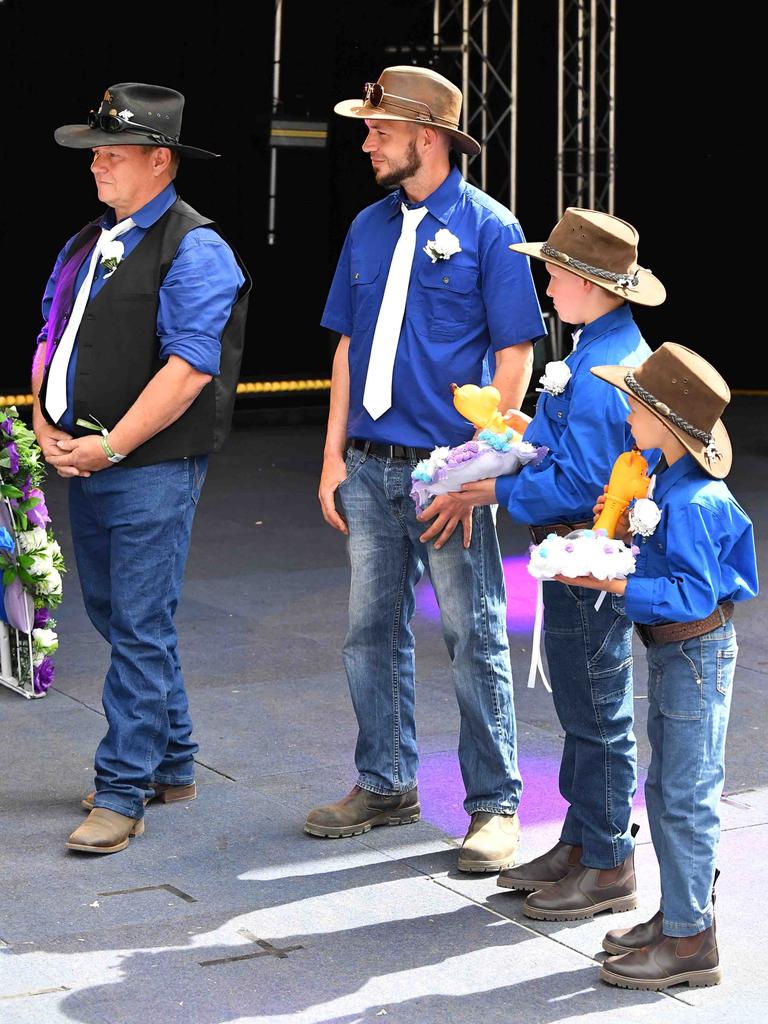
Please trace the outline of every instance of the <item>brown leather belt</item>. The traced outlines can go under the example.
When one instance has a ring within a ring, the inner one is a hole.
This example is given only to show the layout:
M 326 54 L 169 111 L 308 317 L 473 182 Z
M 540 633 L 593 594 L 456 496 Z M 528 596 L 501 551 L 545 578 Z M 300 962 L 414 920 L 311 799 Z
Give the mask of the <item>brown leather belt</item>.
M 691 622 L 673 623 L 658 625 L 635 624 L 635 629 L 640 639 L 646 647 L 652 644 L 663 644 L 682 641 L 705 634 L 718 626 L 723 625 L 732 617 L 734 610 L 734 603 L 729 600 L 718 606 L 708 617 Z
M 592 522 L 578 522 L 573 524 L 561 523 L 557 523 L 545 525 L 529 525 L 528 529 L 534 543 L 537 544 L 542 543 L 548 535 L 554 533 L 559 536 L 563 537 L 575 530 L 592 528 Z

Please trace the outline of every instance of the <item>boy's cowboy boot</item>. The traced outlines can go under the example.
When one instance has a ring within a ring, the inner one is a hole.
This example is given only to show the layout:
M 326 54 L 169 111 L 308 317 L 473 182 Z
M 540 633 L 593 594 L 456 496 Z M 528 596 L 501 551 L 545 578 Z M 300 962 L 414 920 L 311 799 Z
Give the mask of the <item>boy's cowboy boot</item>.
M 608 957 L 601 966 L 600 979 L 610 984 L 625 988 L 658 990 L 686 982 L 691 986 L 707 986 L 719 984 L 722 978 L 714 921 L 713 926 L 694 936 L 684 937 L 669 937 L 662 934 L 649 945 L 620 956 Z
M 618 929 L 610 931 L 606 934 L 602 943 L 604 949 L 614 955 L 619 955 L 639 949 L 654 942 L 663 932 L 663 914 L 660 909 L 649 921 L 637 925 L 630 929 Z M 716 897 L 715 888 L 720 871 L 716 868 L 714 877 L 711 900 L 714 907 Z
M 170 803 L 194 800 L 197 795 L 195 782 L 182 785 L 173 785 L 154 782 L 150 784 L 153 794 L 145 798 L 144 802 L 145 806 L 151 802 Z M 96 791 L 92 790 L 81 800 L 81 806 L 87 811 L 93 810 Z
M 515 862 L 520 841 L 520 826 L 517 814 L 503 815 L 486 812 L 473 812 L 471 823 L 460 850 L 457 865 L 459 870 L 470 872 L 491 872 L 507 867 Z
M 102 854 L 118 852 L 128 847 L 129 836 L 138 836 L 145 832 L 144 818 L 135 819 L 104 808 L 94 808 L 84 822 L 70 835 L 66 844 L 67 849 L 84 852 Z
M 337 802 L 316 808 L 309 812 L 303 830 L 313 836 L 340 838 L 364 834 L 376 825 L 400 825 L 418 821 L 420 817 L 420 807 L 416 788 L 405 793 L 383 796 L 355 786 L 349 794 Z
M 595 914 L 609 909 L 614 913 L 637 908 L 637 901 L 633 850 L 621 865 L 609 869 L 590 868 L 579 864 L 560 880 L 529 896 L 523 904 L 523 913 L 529 917 L 541 920 L 577 920 L 591 917 Z M 633 839 L 639 829 L 635 824 L 632 828 Z
M 561 879 L 574 867 L 579 864 L 582 851 L 581 847 L 558 842 L 551 850 L 535 859 L 518 866 L 501 871 L 497 880 L 497 886 L 523 891 L 536 891 Z

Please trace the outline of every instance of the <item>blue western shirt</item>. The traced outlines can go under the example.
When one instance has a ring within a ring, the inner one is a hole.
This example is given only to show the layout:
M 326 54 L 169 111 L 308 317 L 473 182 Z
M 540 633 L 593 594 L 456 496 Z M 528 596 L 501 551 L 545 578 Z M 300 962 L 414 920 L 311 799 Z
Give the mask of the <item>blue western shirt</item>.
M 353 221 L 343 247 L 322 318 L 322 326 L 349 336 L 349 436 L 389 443 L 423 447 L 458 444 L 471 438 L 473 427 L 454 409 L 450 384 L 483 383 L 483 362 L 488 353 L 543 336 L 544 327 L 527 257 L 510 251 L 508 245 L 525 240 L 519 223 L 511 212 L 464 180 L 456 167 L 430 196 L 410 208 L 426 207 L 428 211 L 418 226 L 405 313 L 394 364 L 391 408 L 374 421 L 362 405 L 371 346 L 392 257 L 402 228 L 401 203 L 408 201 L 401 189 L 363 210 Z M 462 251 L 434 264 L 423 248 L 444 227 L 457 237 Z
M 535 415 L 525 432 L 525 440 L 549 447 L 550 452 L 539 464 L 526 466 L 516 475 L 499 477 L 496 482 L 497 501 L 506 507 L 514 519 L 531 524 L 592 521 L 592 508 L 608 480 L 615 460 L 619 454 L 632 448 L 633 440 L 626 418 L 629 412 L 628 401 L 621 391 L 591 374 L 590 367 L 601 365 L 638 366 L 652 353 L 634 321 L 630 305 L 624 304 L 583 327 L 576 349 L 564 359 L 571 371 L 571 376 L 563 392 L 557 396 L 542 392 L 537 404 Z M 658 458 L 658 451 L 644 453 L 652 469 Z
M 640 549 L 634 574 L 628 577 L 625 598 L 626 613 L 634 622 L 651 625 L 667 622 L 694 621 L 709 616 L 717 605 L 727 600 L 742 601 L 756 596 L 758 589 L 757 566 L 752 524 L 723 481 L 710 478 L 690 455 L 686 454 L 657 476 L 653 499 L 661 511 L 661 520 L 649 538 L 635 536 L 634 541 Z
M 192 229 L 183 239 L 160 289 L 157 325 L 161 359 L 176 354 L 199 371 L 214 376 L 219 373 L 220 339 L 244 279 L 230 247 L 216 231 L 206 226 Z M 137 225 L 118 237 L 124 246 L 123 260 L 128 257 L 148 231 L 178 198 L 173 183 L 166 188 L 131 217 Z M 67 384 L 68 407 L 59 423 L 67 432 L 74 429 L 71 413 L 77 357 L 77 339 L 68 365 Z M 48 319 L 57 279 L 70 240 L 59 254 L 45 290 L 42 305 L 43 317 Z M 101 290 L 108 270 L 98 262 L 90 292 L 91 299 Z M 85 260 L 76 278 L 74 295 L 85 280 L 90 262 L 90 254 Z M 110 208 L 101 219 L 101 226 L 108 229 L 115 225 L 114 211 Z M 44 328 L 39 340 L 46 337 Z

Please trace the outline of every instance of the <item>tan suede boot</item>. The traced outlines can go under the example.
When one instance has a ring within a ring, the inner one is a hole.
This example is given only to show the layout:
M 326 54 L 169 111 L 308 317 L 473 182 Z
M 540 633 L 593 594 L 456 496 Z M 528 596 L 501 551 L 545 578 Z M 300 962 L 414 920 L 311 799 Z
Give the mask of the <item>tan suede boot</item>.
M 150 783 L 154 795 L 145 798 L 144 805 L 146 806 L 151 802 L 166 803 L 181 802 L 194 800 L 197 795 L 196 782 L 183 785 L 174 785 L 159 783 Z M 92 790 L 81 800 L 81 806 L 88 811 L 93 810 L 96 791 Z
M 84 852 L 102 854 L 118 852 L 128 847 L 129 836 L 138 836 L 145 832 L 144 818 L 135 819 L 104 808 L 94 808 L 84 822 L 70 835 L 66 844 L 67 849 Z
M 485 812 L 475 812 L 459 853 L 458 869 L 467 872 L 493 872 L 514 864 L 520 844 L 520 825 L 518 815 L 502 815 Z

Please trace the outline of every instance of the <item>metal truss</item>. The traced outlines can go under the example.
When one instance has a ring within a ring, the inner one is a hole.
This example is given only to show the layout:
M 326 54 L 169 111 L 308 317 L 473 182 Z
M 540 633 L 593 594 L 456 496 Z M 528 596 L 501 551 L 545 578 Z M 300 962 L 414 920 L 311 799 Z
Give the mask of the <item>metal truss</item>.
M 481 143 L 481 153 L 475 157 L 462 156 L 462 172 L 467 179 L 514 211 L 516 205 L 518 0 L 433 0 L 433 46 L 441 58 L 441 69 L 460 81 L 464 99 L 462 110 L 462 129 Z
M 587 207 L 613 213 L 615 193 L 615 92 L 616 70 L 616 0 L 558 0 L 558 85 L 557 212 L 558 218 L 567 206 Z

